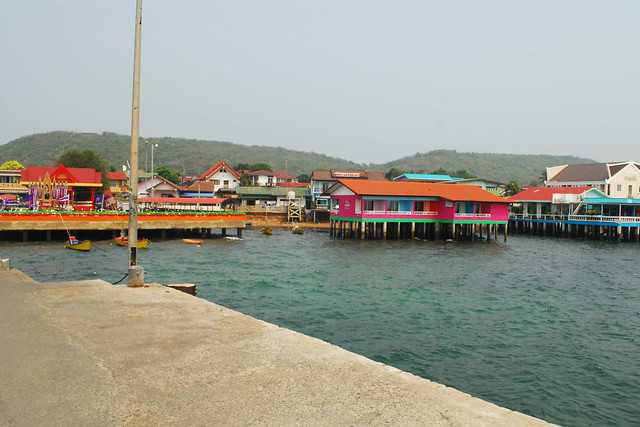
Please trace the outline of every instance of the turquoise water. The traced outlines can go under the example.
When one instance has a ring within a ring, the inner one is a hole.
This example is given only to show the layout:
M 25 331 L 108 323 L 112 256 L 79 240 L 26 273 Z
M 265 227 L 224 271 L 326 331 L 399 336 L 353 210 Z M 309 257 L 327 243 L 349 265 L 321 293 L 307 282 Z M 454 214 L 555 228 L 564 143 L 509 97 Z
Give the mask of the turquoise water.
M 271 238 L 256 232 L 246 232 L 244 241 L 207 240 L 202 249 L 175 241 L 156 242 L 140 255 L 149 281 L 197 283 L 202 297 L 263 319 L 328 341 L 374 359 L 454 387 L 497 404 L 564 425 L 638 425 L 640 418 L 640 284 L 638 270 L 639 244 L 513 236 L 505 247 L 502 243 L 386 242 L 331 241 L 325 233 L 307 232 L 303 237 L 276 230 Z M 0 256 L 11 256 L 14 266 L 42 281 L 98 277 L 113 281 L 122 277 L 126 263 L 126 250 L 101 241 L 90 254 L 63 250 L 60 243 L 0 243 Z

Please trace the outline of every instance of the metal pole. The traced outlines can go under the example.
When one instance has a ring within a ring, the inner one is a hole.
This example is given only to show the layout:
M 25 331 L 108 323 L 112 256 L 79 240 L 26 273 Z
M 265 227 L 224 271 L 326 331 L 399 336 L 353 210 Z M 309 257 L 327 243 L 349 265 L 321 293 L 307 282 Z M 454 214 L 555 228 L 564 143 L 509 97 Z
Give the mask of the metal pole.
M 144 273 L 142 267 L 137 264 L 137 249 L 138 225 L 137 220 L 138 172 L 139 168 L 138 163 L 138 148 L 139 132 L 140 110 L 140 73 L 141 51 L 142 7 L 142 0 L 136 0 L 135 36 L 134 53 L 133 82 L 132 105 L 131 133 L 130 160 L 130 188 L 129 207 L 128 240 L 129 257 L 128 264 L 128 287 L 139 287 L 144 285 Z

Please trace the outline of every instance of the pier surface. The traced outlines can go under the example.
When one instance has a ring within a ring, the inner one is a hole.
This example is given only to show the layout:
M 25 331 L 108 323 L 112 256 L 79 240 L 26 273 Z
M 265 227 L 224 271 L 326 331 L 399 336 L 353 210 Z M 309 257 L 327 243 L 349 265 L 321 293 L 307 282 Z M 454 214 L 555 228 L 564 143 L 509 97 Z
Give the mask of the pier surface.
M 68 426 L 169 425 L 333 425 L 538 426 L 545 422 L 486 402 L 458 391 L 381 364 L 322 341 L 270 324 L 175 290 L 160 286 L 134 289 L 112 286 L 100 280 L 39 284 L 16 270 L 0 271 L 0 426 L 64 425 Z

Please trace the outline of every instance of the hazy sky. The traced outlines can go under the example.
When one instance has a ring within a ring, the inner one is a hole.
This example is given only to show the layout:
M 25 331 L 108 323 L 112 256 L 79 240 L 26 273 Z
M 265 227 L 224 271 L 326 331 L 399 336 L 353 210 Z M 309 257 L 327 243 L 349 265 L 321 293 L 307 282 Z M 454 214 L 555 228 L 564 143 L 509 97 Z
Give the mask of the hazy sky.
M 247 144 L 271 145 L 326 153 L 359 161 L 382 161 L 437 148 L 465 151 L 576 154 L 603 160 L 640 158 L 640 2 L 636 0 L 427 1 L 391 0 L 293 1 L 145 0 L 143 5 L 142 132 L 143 136 L 174 136 L 226 140 Z M 53 130 L 112 131 L 129 134 L 130 118 L 134 0 L 37 0 L 4 2 L 0 22 L 0 143 L 28 134 Z

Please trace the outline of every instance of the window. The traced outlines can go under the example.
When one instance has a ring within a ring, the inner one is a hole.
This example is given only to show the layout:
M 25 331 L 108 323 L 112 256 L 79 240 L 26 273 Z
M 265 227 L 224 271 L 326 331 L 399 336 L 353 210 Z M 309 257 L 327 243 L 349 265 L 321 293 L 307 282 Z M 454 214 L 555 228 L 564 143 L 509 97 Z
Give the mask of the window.
M 214 179 L 213 181 L 214 185 L 220 185 L 220 180 L 218 179 Z
M 621 184 L 617 184 L 616 189 L 617 192 L 621 192 L 622 190 L 622 186 Z
M 224 180 L 224 184 L 223 182 L 224 188 L 228 188 L 229 186 L 229 180 Z
M 423 201 L 416 201 L 415 204 L 415 211 L 422 212 L 426 210 L 425 207 L 425 202 Z
M 399 209 L 399 201 L 395 200 L 392 200 L 388 202 L 388 205 L 387 210 L 393 212 L 397 212 Z
M 365 211 L 373 211 L 374 209 L 374 201 L 372 200 L 365 200 L 365 208 L 364 206 Z

